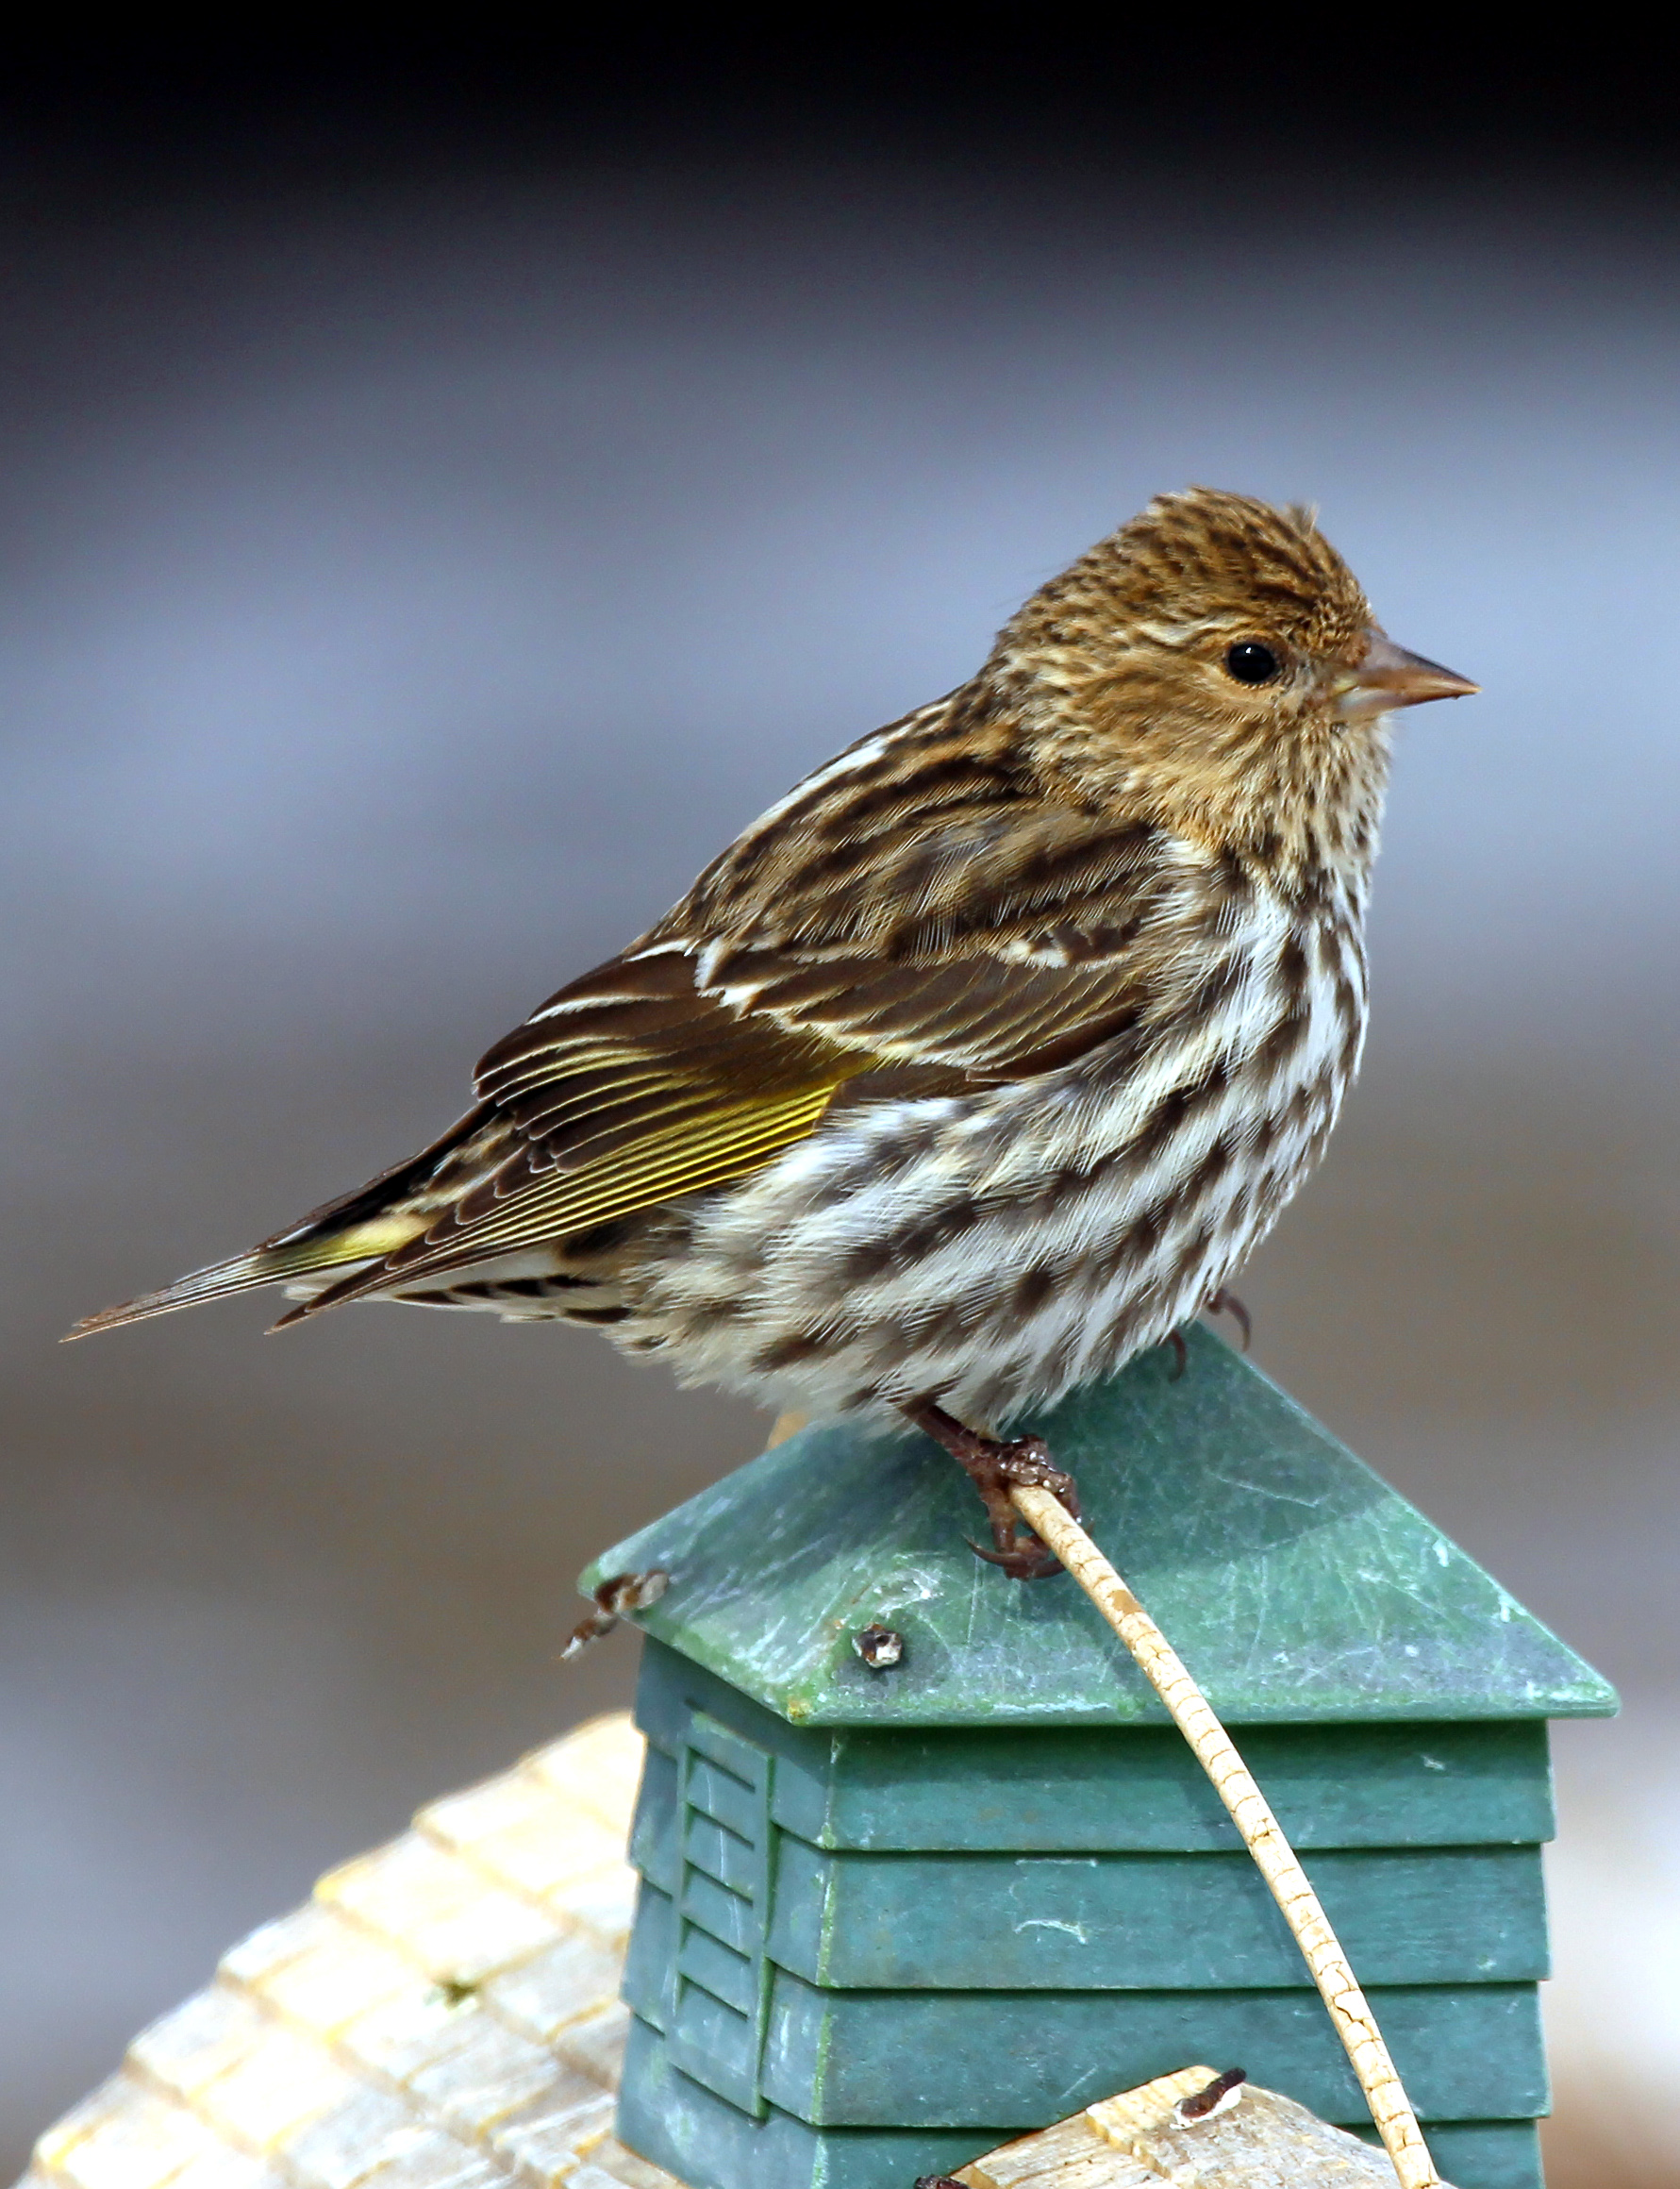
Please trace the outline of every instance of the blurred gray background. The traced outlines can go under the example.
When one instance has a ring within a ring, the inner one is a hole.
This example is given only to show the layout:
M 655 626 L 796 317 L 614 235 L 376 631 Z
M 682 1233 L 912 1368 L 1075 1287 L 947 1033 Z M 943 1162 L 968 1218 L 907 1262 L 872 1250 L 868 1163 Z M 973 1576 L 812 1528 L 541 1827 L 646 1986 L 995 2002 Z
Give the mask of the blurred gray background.
M 1483 680 L 1485 697 L 1405 719 L 1374 919 L 1375 1021 L 1363 1078 L 1329 1161 L 1246 1279 L 1258 1360 L 1622 1685 L 1625 1716 L 1560 1732 L 1554 2189 L 1616 2181 L 1680 2181 L 1645 2106 L 1680 2070 L 1680 1630 L 1671 1613 L 1680 1520 L 1675 1035 L 1680 752 L 1676 202 L 1666 173 L 1601 159 L 1267 158 L 1212 136 L 986 133 L 883 109 L 866 126 L 554 131 L 265 119 L 250 142 L 150 159 L 22 128 L 1 159 L 0 662 L 7 975 L 5 1435 L 0 1535 L 0 2171 L 246 1928 L 296 1901 L 324 1866 L 398 1830 L 412 1807 L 629 1694 L 631 1643 L 557 1666 L 584 1559 L 757 1448 L 764 1422 L 570 1333 L 368 1308 L 265 1342 L 266 1303 L 241 1302 L 60 1351 L 74 1317 L 242 1245 L 407 1152 L 458 1113 L 474 1056 L 549 991 L 649 922 L 744 821 L 840 744 L 964 677 L 1023 593 L 1159 489 L 1198 480 L 1317 503 L 1397 639 Z

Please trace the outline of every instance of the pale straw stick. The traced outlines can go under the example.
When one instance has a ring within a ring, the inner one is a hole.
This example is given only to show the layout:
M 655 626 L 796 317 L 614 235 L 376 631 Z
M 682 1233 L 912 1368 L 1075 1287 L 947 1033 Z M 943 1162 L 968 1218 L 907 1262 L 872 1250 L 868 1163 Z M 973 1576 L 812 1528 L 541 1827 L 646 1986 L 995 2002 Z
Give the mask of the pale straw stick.
M 1306 1877 L 1268 1804 L 1227 1733 L 1164 1635 L 1083 1528 L 1047 1490 L 1018 1485 L 1010 1493 L 1015 1508 L 1084 1591 L 1126 1646 L 1171 1713 L 1225 1806 L 1292 1931 L 1364 2092 L 1372 2117 L 1403 2189 L 1438 2189 L 1440 2181 L 1373 2015 Z

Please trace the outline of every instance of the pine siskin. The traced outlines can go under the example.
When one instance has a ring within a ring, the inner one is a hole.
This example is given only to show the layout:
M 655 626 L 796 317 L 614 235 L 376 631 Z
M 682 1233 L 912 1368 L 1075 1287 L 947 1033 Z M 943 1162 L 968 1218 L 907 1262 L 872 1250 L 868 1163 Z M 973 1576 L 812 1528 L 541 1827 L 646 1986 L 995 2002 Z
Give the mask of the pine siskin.
M 597 1324 L 628 1352 L 662 1355 L 679 1374 L 822 1416 L 857 1409 L 909 1417 L 970 1468 L 991 1516 L 995 1561 L 1023 1577 L 1055 1567 L 1013 1519 L 1012 1480 L 1073 1490 L 1035 1437 L 1004 1444 L 972 1427 L 1112 1371 L 1214 1299 L 1320 1157 L 1360 1055 L 1368 1003 L 1362 928 L 1389 761 L 1389 710 L 1477 688 L 1391 643 L 1310 512 L 1197 489 L 1162 497 L 1028 600 L 972 681 L 852 746 L 776 803 L 708 868 L 684 901 L 618 957 L 561 990 L 481 1061 L 474 1109 L 427 1149 L 250 1251 L 79 1324 L 75 1335 L 273 1282 L 301 1300 L 283 1323 L 358 1298 Z

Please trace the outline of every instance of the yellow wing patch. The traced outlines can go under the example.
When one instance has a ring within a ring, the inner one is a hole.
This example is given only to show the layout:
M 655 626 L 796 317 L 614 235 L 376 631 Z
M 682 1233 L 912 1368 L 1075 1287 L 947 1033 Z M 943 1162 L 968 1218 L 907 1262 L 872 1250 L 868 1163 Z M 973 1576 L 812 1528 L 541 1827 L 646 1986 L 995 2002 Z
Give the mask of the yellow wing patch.
M 684 1116 L 648 1132 L 629 1150 L 620 1151 L 521 1193 L 504 1214 L 469 1228 L 460 1242 L 499 1247 L 585 1230 L 748 1173 L 814 1129 L 837 1092 L 834 1084 Z
M 319 1243 L 312 1243 L 308 1261 L 301 1261 L 298 1267 L 312 1270 L 389 1254 L 409 1243 L 428 1219 L 411 1211 L 364 1220 Z M 275 1250 L 277 1267 L 280 1250 Z
M 511 1196 L 505 1207 L 427 1243 L 413 1239 L 376 1266 L 295 1312 L 383 1290 L 385 1286 L 590 1229 L 747 1174 L 815 1130 L 841 1081 L 692 1112 L 654 1128 L 630 1147 L 537 1181 Z

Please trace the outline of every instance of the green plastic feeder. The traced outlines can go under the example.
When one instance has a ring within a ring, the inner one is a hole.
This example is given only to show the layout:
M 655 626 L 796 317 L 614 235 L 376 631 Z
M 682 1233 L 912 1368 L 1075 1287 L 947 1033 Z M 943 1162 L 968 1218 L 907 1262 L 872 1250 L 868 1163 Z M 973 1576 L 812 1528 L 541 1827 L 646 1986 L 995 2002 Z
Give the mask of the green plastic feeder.
M 804 1431 L 605 1555 L 583 1579 L 662 1566 L 670 1590 L 636 1620 L 648 1633 L 636 1714 L 650 1746 L 631 1848 L 642 1884 L 624 1991 L 634 2016 L 618 2120 L 622 2139 L 697 2189 L 893 2189 L 1196 2059 L 1235 2064 L 1337 2123 L 1368 2128 L 1360 2093 L 1287 1927 L 1200 1768 L 1122 1647 L 1072 1581 L 1010 1582 L 966 1549 L 980 1512 L 960 1472 L 918 1439 L 878 1439 L 843 1425 Z M 1442 2172 L 1462 2189 L 1539 2189 L 1536 2120 L 1549 2103 L 1536 1987 L 1548 1963 L 1539 1846 L 1554 1830 L 1545 1720 L 1614 1712 L 1614 1691 L 1472 1562 L 1256 1371 L 1199 1328 L 1181 1379 L 1158 1352 L 1034 1421 L 1079 1479 L 1088 1525 L 1164 1629 L 1227 1724 L 1293 1840 L 1375 2010 Z M 873 1626 L 903 1637 L 898 1663 L 872 1669 L 856 1643 Z

